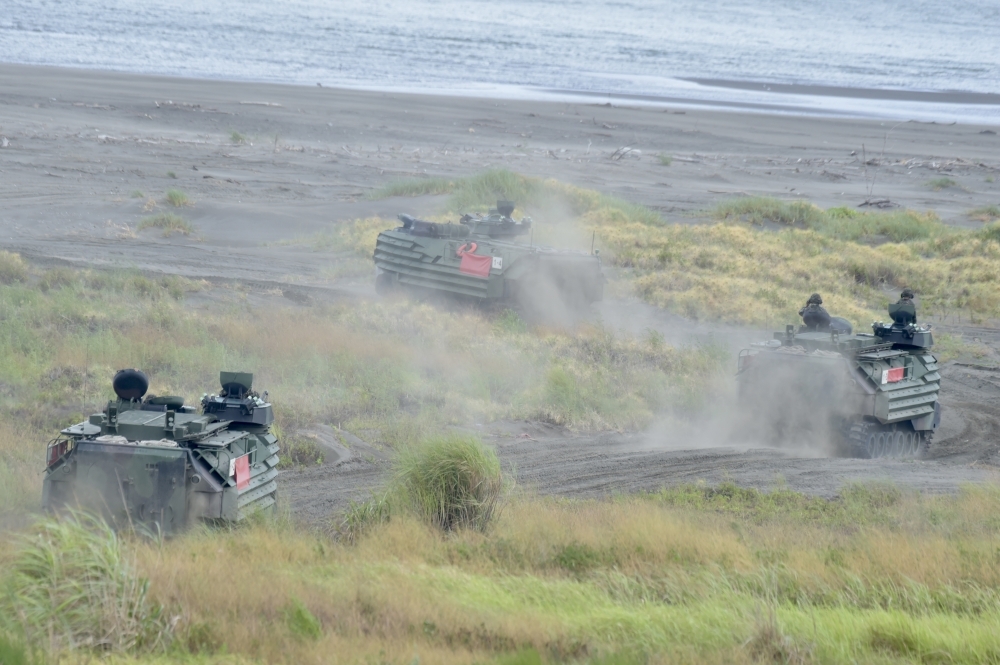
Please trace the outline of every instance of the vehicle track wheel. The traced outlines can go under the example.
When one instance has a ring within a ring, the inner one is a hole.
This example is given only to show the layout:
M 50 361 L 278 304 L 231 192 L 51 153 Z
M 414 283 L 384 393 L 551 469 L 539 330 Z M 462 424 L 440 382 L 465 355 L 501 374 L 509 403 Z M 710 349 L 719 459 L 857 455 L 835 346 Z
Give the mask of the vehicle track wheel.
M 376 276 L 375 285 L 376 293 L 380 296 L 388 296 L 395 292 L 397 288 L 397 284 L 394 273 L 388 272 L 381 272 Z
M 865 451 L 868 457 L 872 459 L 878 457 L 877 440 L 877 435 L 874 433 L 870 433 L 865 442 Z
M 903 432 L 899 431 L 895 431 L 888 435 L 892 442 L 892 449 L 891 456 L 895 458 L 902 458 L 908 453 L 908 443 Z

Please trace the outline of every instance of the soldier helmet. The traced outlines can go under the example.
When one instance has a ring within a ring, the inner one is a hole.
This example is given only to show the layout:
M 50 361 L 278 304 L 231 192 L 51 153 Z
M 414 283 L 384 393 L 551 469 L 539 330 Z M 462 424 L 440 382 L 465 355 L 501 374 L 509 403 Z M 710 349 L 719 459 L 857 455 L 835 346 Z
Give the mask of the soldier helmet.
M 914 298 L 914 294 L 913 290 L 907 287 L 902 290 L 900 297 L 904 299 L 910 299 Z
M 819 293 L 814 293 L 808 298 L 807 304 L 818 304 L 816 305 L 822 304 L 823 300 Z

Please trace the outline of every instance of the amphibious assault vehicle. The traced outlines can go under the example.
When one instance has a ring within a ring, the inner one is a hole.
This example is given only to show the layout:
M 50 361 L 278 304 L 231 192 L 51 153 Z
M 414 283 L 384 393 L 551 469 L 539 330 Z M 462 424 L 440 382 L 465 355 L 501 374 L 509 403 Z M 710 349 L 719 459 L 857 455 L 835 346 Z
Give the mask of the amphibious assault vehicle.
M 528 216 L 516 221 L 513 217 L 514 203 L 499 200 L 496 208 L 485 215 L 463 215 L 457 224 L 428 222 L 405 214 L 399 215 L 402 226 L 379 234 L 374 254 L 377 292 L 384 294 L 399 290 L 442 294 L 483 303 L 503 303 L 543 311 L 559 306 L 575 310 L 602 299 L 605 279 L 602 272 L 599 252 L 560 250 L 531 243 L 532 221 Z
M 140 370 L 128 369 L 116 373 L 112 383 L 117 399 L 109 401 L 105 409 L 81 423 L 62 430 L 60 436 L 48 444 L 43 492 L 43 508 L 52 511 L 78 507 L 103 515 L 113 526 L 139 528 L 166 535 L 201 521 L 239 521 L 254 512 L 274 508 L 279 444 L 270 429 L 274 414 L 266 392 L 261 396 L 252 390 L 253 374 L 241 372 L 220 372 L 221 392 L 202 397 L 200 414 L 180 397 L 146 395 L 149 380 Z
M 836 316 L 824 330 L 789 325 L 771 340 L 753 344 L 739 353 L 737 377 L 741 407 L 759 426 L 785 443 L 810 446 L 832 441 L 837 453 L 866 458 L 920 456 L 925 452 L 940 421 L 939 388 L 940 380 L 931 330 L 911 323 L 912 318 L 890 306 L 893 323 L 873 322 L 872 333 L 852 333 L 850 323 Z

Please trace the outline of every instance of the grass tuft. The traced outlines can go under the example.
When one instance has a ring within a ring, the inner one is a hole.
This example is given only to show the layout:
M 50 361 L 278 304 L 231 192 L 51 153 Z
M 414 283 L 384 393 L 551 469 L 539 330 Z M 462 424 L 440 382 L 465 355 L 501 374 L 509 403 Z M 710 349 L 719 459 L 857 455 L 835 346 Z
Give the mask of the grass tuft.
M 173 179 L 177 179 L 177 177 L 176 173 L 172 171 L 168 171 L 166 174 L 168 178 Z
M 247 143 L 248 141 L 247 137 L 243 134 L 233 129 L 230 134 L 230 140 L 233 144 L 240 145 Z
M 22 538 L 6 576 L 7 586 L 0 598 L 0 625 L 15 626 L 23 633 L 29 643 L 54 652 L 69 649 L 83 649 L 105 652 L 149 651 L 165 647 L 170 642 L 171 628 L 160 607 L 148 602 L 148 581 L 136 574 L 134 562 L 117 536 L 103 520 L 78 512 L 61 518 L 40 519 L 30 534 Z
M 930 180 L 926 183 L 926 186 L 935 191 L 937 191 L 958 186 L 958 183 L 953 179 L 946 177 L 941 177 Z
M 973 219 L 987 223 L 1000 220 L 1000 206 L 996 205 L 987 205 L 969 211 L 968 215 Z
M 140 190 L 133 190 L 130 195 L 131 198 L 135 198 L 142 199 L 146 198 L 146 197 L 145 193 Z
M 291 602 L 284 612 L 286 624 L 292 633 L 301 638 L 316 640 L 321 636 L 322 630 L 320 622 L 313 614 L 300 600 L 293 598 Z
M 187 195 L 182 191 L 175 189 L 168 189 L 165 196 L 167 202 L 176 207 L 179 207 L 191 204 Z
M 658 157 L 659 163 L 664 166 L 670 166 L 673 161 L 673 157 L 669 155 L 665 154 L 659 154 Z
M 27 265 L 19 254 L 10 252 L 4 250 L 0 250 L 0 283 L 5 284 L 10 284 L 23 281 L 27 277 L 28 273 Z
M 363 533 L 378 525 L 389 522 L 394 514 L 409 513 L 417 516 L 428 524 L 445 531 L 467 529 L 484 532 L 499 512 L 510 488 L 502 470 L 495 450 L 482 444 L 476 437 L 451 435 L 428 439 L 401 452 L 397 457 L 393 479 L 385 493 L 362 503 L 353 503 L 346 512 L 340 527 L 340 534 L 353 543 Z
M 137 226 L 137 230 L 141 231 L 147 228 L 157 228 L 163 231 L 163 237 L 168 237 L 174 234 L 191 235 L 195 229 L 187 220 L 173 213 L 160 213 L 160 214 L 149 216 L 142 219 Z
M 469 529 L 484 531 L 501 507 L 507 487 L 495 450 L 485 446 L 475 437 L 453 435 L 428 440 L 419 446 L 402 451 L 397 462 L 397 482 L 404 498 L 416 512 L 433 525 L 444 530 Z

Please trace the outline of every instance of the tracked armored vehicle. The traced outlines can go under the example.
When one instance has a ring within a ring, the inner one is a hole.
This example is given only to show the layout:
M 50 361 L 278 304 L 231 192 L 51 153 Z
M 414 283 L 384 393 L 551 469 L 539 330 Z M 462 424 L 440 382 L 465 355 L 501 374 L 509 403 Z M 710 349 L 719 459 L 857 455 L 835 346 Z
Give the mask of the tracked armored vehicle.
M 221 372 L 221 392 L 202 397 L 200 413 L 178 396 L 145 397 L 149 381 L 142 372 L 132 369 L 119 371 L 112 382 L 117 398 L 86 421 L 62 430 L 59 437 L 48 443 L 43 491 L 43 508 L 56 512 L 65 508 L 81 508 L 102 515 L 117 528 L 137 528 L 168 536 L 198 522 L 236 522 L 255 512 L 274 509 L 279 445 L 270 427 L 273 420 L 272 405 L 252 390 L 253 374 L 240 372 Z
M 772 340 L 756 343 L 739 353 L 737 378 L 742 412 L 777 442 L 809 447 L 833 443 L 831 452 L 865 458 L 921 456 L 925 452 L 940 421 L 939 389 L 940 379 L 931 330 L 907 321 L 907 316 L 898 316 L 894 323 L 873 322 L 872 333 L 853 334 L 849 323 L 836 317 L 826 331 L 788 325 L 785 332 L 776 332 Z
M 514 204 L 508 201 L 498 201 L 497 208 L 484 215 L 463 215 L 457 224 L 440 224 L 417 219 L 408 215 L 399 215 L 402 226 L 379 234 L 374 254 L 377 290 L 381 295 L 400 290 L 429 294 L 438 293 L 483 304 L 498 303 L 545 311 L 558 305 L 571 309 L 579 309 L 602 299 L 604 282 L 599 253 L 561 250 L 535 245 L 531 242 L 532 220 L 526 217 L 516 221 L 512 216 Z

